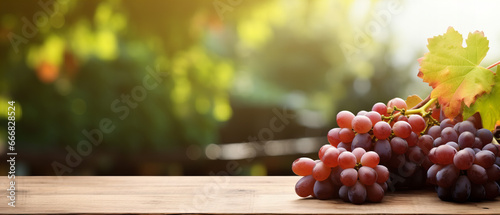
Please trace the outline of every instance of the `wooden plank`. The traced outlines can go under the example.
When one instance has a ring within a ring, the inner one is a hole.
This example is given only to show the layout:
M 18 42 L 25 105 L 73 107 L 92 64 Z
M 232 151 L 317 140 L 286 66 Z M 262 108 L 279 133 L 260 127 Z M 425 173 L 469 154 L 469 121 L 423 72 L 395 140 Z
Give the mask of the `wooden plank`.
M 0 203 L 0 214 L 50 213 L 93 213 L 110 214 L 123 213 L 132 214 L 136 213 L 163 214 L 197 213 L 212 214 L 500 214 L 500 205 L 498 200 L 485 202 L 460 204 L 440 201 L 434 192 L 428 190 L 388 193 L 384 199 L 383 203 L 375 204 L 354 205 L 337 200 L 330 200 L 324 201 L 313 199 L 302 199 L 294 194 L 294 184 L 300 178 L 295 176 L 255 177 L 238 176 L 232 177 L 114 177 L 70 176 L 68 177 L 17 177 L 16 208 L 7 206 L 7 198 L 3 197 Z M 8 182 L 7 177 L 2 177 L 0 181 L 0 188 L 5 191 Z

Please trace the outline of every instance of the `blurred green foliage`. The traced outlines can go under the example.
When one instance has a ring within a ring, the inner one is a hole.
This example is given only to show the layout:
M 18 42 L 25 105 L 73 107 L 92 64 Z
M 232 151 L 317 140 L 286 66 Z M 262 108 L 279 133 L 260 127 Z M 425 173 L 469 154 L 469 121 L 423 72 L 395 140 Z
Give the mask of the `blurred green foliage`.
M 386 3 L 375 1 L 366 2 L 369 10 L 356 15 L 357 25 L 352 22 L 355 1 L 169 1 L 154 0 L 142 1 L 92 1 L 56 1 L 55 13 L 42 25 L 36 27 L 34 37 L 27 38 L 24 18 L 33 23 L 33 17 L 44 9 L 36 4 L 22 4 L 18 2 L 4 2 L 0 10 L 0 32 L 8 37 L 0 38 L 0 101 L 15 100 L 21 105 L 23 112 L 19 122 L 18 142 L 29 148 L 61 148 L 67 145 L 74 145 L 84 138 L 81 131 L 98 128 L 100 119 L 110 118 L 117 127 L 114 132 L 104 137 L 104 146 L 119 151 L 136 151 L 146 147 L 150 149 L 182 149 L 192 144 L 204 146 L 219 141 L 218 131 L 222 123 L 230 119 L 236 106 L 288 107 L 299 113 L 315 113 L 318 117 L 305 125 L 326 128 L 333 126 L 335 113 L 340 109 L 358 110 L 368 109 L 377 101 L 385 102 L 396 96 L 405 96 L 394 91 L 410 81 L 407 73 L 402 73 L 387 62 L 390 36 L 377 39 L 363 31 L 377 11 L 386 10 Z M 114 101 L 132 92 L 148 74 L 147 66 L 161 71 L 165 76 L 160 85 L 147 93 L 145 100 L 138 103 L 123 120 L 111 107 Z M 357 47 L 355 52 L 347 53 L 342 49 L 345 45 Z M 26 38 L 13 45 L 13 34 Z M 382 34 L 387 26 L 379 23 Z M 363 34 L 363 45 L 358 39 Z
M 19 51 L 15 51 L 9 39 L 1 41 L 3 74 L 6 78 L 2 80 L 2 97 L 15 100 L 20 103 L 25 111 L 19 124 L 20 132 L 28 135 L 19 135 L 18 141 L 28 143 L 33 146 L 53 147 L 76 143 L 83 138 L 81 130 L 98 128 L 98 122 L 103 118 L 111 118 L 118 129 L 112 134 L 105 137 L 104 141 L 116 147 L 135 150 L 140 147 L 178 147 L 188 143 L 207 143 L 215 141 L 218 122 L 227 120 L 231 115 L 228 97 L 228 90 L 231 84 L 234 68 L 231 62 L 210 52 L 203 42 L 203 23 L 196 23 L 196 18 L 202 22 L 209 16 L 201 11 L 211 8 L 211 4 L 193 1 L 191 6 L 178 2 L 176 6 L 164 1 L 157 1 L 147 5 L 141 2 L 91 1 L 79 2 L 55 3 L 59 15 L 51 16 L 49 24 L 38 26 L 38 33 L 26 43 L 18 43 Z M 167 76 L 159 87 L 147 92 L 147 99 L 139 103 L 136 109 L 132 108 L 129 115 L 123 120 L 119 119 L 120 114 L 111 109 L 112 102 L 130 93 L 134 87 L 142 85 L 142 80 L 148 73 L 146 67 L 158 69 Z M 7 3 L 1 13 L 3 32 L 11 32 L 23 37 L 23 24 L 18 17 L 31 17 L 41 9 L 34 4 L 31 9 L 17 3 Z M 63 19 L 64 24 L 59 28 L 52 25 L 53 19 Z M 157 16 L 164 13 L 163 19 Z

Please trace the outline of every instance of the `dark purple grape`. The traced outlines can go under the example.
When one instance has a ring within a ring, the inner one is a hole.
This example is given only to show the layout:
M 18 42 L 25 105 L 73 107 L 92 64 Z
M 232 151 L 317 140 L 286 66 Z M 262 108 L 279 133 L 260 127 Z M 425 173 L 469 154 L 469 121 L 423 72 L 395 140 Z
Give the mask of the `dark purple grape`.
M 459 149 L 460 151 L 460 149 L 459 145 L 455 142 L 449 141 L 451 142 L 447 142 L 446 145 L 452 146 L 454 148 L 458 151 Z
M 312 175 L 302 177 L 296 184 L 295 187 L 296 194 L 301 197 L 307 197 L 311 195 L 313 195 L 314 190 L 313 192 L 314 185 L 316 181 L 312 176 Z
M 481 140 L 477 137 L 475 137 L 475 140 L 473 144 L 472 148 L 482 149 L 484 145 Z
M 437 172 L 441 170 L 444 166 L 437 164 L 433 164 L 427 171 L 427 182 L 434 185 L 437 185 L 437 181 L 436 178 Z
M 342 186 L 342 184 L 340 180 L 340 175 L 343 170 L 340 166 L 336 166 L 338 167 L 332 168 L 330 176 L 330 179 L 335 186 L 338 187 Z
M 459 135 L 459 128 L 461 124 L 461 122 L 459 122 L 457 123 L 453 126 L 453 128 Z
M 418 142 L 419 136 L 419 135 L 414 132 L 412 132 L 409 137 L 405 138 L 405 140 L 406 140 L 409 147 L 416 146 Z
M 338 145 L 338 148 L 343 148 L 348 151 L 351 151 L 351 144 L 349 143 L 340 142 Z
M 437 184 L 439 187 L 448 188 L 452 186 L 456 181 L 457 180 L 459 175 L 459 171 L 453 164 L 449 164 L 437 172 L 436 176 L 436 180 Z
M 446 143 L 444 142 L 443 142 L 441 137 L 437 137 L 439 138 L 434 139 L 433 146 L 436 147 L 440 146 Z
M 425 155 L 420 147 L 416 146 L 413 146 L 408 149 L 406 153 L 406 156 L 409 160 L 410 161 L 417 164 L 421 164 L 423 162 Z
M 469 197 L 469 200 L 472 201 L 476 201 L 476 202 L 484 200 L 486 195 L 485 189 L 483 185 L 471 183 L 471 193 Z
M 486 170 L 481 166 L 476 164 L 473 164 L 467 171 L 467 176 L 472 183 L 479 184 L 483 184 L 487 182 L 488 178 Z
M 387 193 L 388 188 L 388 184 L 389 183 L 385 182 L 381 184 L 379 184 L 383 189 L 385 194 L 386 191 Z
M 349 187 L 345 186 L 341 186 L 343 187 L 340 187 L 339 192 L 339 198 L 346 202 L 350 202 L 349 201 L 348 193 Z
M 478 130 L 477 131 L 476 136 L 480 139 L 484 146 L 485 145 L 491 143 L 493 139 L 493 135 L 491 131 L 487 129 L 483 128 Z
M 423 135 L 421 136 L 420 136 L 418 141 L 417 146 L 421 148 L 423 152 L 423 153 L 427 155 L 433 147 L 433 143 L 434 139 L 432 136 L 428 135 Z
M 494 153 L 488 150 L 483 150 L 475 154 L 475 161 L 474 163 L 479 165 L 486 169 L 487 168 L 488 168 L 495 163 L 496 157 Z
M 430 127 L 427 133 L 434 139 L 435 139 L 441 136 L 441 132 L 442 130 L 440 126 L 436 125 L 431 127 Z
M 348 197 L 351 203 L 357 204 L 361 204 L 365 202 L 367 195 L 366 189 L 359 181 L 353 186 L 349 187 L 348 192 Z
M 451 141 L 456 142 L 458 141 L 458 135 L 456 131 L 452 128 L 451 127 L 447 127 L 442 130 L 441 135 L 442 142 L 446 143 Z
M 354 149 L 360 147 L 366 150 L 366 151 L 370 151 L 372 147 L 371 137 L 370 134 L 366 133 L 362 134 L 359 134 L 355 136 L 353 140 L 351 145 L 351 149 Z
M 458 138 L 458 144 L 460 148 L 461 149 L 469 147 L 473 147 L 475 139 L 475 135 L 470 132 L 466 131 L 462 133 L 461 133 Z
M 408 145 L 407 141 L 399 137 L 394 137 L 390 142 L 392 151 L 397 154 L 404 154 L 407 150 L 408 149 Z
M 482 150 L 479 148 L 472 148 L 475 153 L 476 154 Z
M 469 121 L 465 121 L 461 122 L 459 127 L 458 129 L 458 133 L 462 133 L 466 131 L 470 132 L 475 135 L 476 135 L 476 131 L 477 131 L 473 123 Z
M 460 175 L 455 184 L 452 188 L 451 193 L 452 191 L 452 199 L 457 202 L 465 202 L 469 198 L 471 191 L 471 183 L 467 177 L 468 176 L 463 175 L 461 177 Z
M 499 149 L 496 144 L 488 143 L 490 144 L 486 144 L 482 149 L 482 150 L 486 150 L 491 151 L 494 155 L 498 155 L 499 151 L 498 151 Z
M 434 163 L 432 163 L 428 157 L 429 156 L 425 156 L 423 161 L 421 165 L 425 170 L 429 169 Z
M 375 142 L 374 151 L 379 155 L 381 164 L 386 164 L 391 158 L 391 156 L 392 152 L 390 143 L 388 140 L 384 139 L 385 140 L 378 140 Z
M 454 128 L 452 127 L 456 124 L 454 123 L 449 119 L 445 119 L 441 121 L 440 126 L 441 130 L 442 130 L 447 127 L 449 127 Z M 444 115 L 443 113 L 442 115 Z
M 485 190 L 485 199 L 490 200 L 492 200 L 496 198 L 500 193 L 500 189 L 499 185 L 495 182 L 494 181 L 490 181 L 483 185 Z
M 322 181 L 316 181 L 313 188 L 314 196 L 319 199 L 324 200 L 332 198 L 334 194 L 335 190 L 333 185 L 331 181 L 329 180 L 326 180 Z
M 452 195 L 451 190 L 450 188 L 446 188 L 440 187 L 438 186 L 436 190 L 439 198 L 443 201 L 450 201 L 452 199 Z
M 370 202 L 381 202 L 384 196 L 384 189 L 377 183 L 375 183 L 375 184 L 367 186 L 365 186 L 366 188 L 367 196 L 367 200 Z
M 500 180 L 500 167 L 498 165 L 494 164 L 492 166 L 486 169 L 487 174 L 488 178 L 488 181 L 496 181 Z

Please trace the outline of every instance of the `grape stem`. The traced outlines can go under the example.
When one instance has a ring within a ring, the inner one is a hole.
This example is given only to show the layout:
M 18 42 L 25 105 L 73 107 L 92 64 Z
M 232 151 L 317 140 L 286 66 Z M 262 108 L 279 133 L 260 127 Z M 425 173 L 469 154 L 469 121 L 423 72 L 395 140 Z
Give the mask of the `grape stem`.
M 431 98 L 433 99 L 429 99 L 425 104 L 420 107 L 416 109 L 412 109 L 405 111 L 405 115 L 418 114 L 424 116 L 429 113 L 428 112 L 427 109 L 433 104 L 437 101 L 437 98 Z
M 500 63 L 500 61 L 497 62 L 487 67 L 486 69 L 490 69 L 494 67 L 495 66 L 499 65 Z
M 414 107 L 408 110 L 402 109 L 400 109 L 396 107 L 394 107 L 394 111 L 398 111 L 399 112 L 389 117 L 383 117 L 383 119 L 389 119 L 389 123 L 396 119 L 401 115 L 405 115 L 405 116 L 413 114 L 420 114 L 422 117 L 430 119 L 426 127 L 433 125 L 439 124 L 439 122 L 431 116 L 432 112 L 432 109 L 428 110 L 431 106 L 437 102 L 437 98 L 432 98 L 431 100 L 430 95 Z

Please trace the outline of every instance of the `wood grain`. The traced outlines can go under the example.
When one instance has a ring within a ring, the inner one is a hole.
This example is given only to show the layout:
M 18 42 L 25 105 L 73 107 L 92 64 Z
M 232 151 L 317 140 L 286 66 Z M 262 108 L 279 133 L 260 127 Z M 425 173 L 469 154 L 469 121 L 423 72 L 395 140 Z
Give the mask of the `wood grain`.
M 174 214 L 191 213 L 214 214 L 500 214 L 500 205 L 498 200 L 485 202 L 460 204 L 440 201 L 435 193 L 429 190 L 388 193 L 381 204 L 373 204 L 355 205 L 337 200 L 322 201 L 314 199 L 301 199 L 294 192 L 294 184 L 300 178 L 295 176 L 257 177 L 236 176 L 232 177 L 89 177 L 71 176 L 69 177 L 17 177 L 16 208 L 7 206 L 7 198 L 3 197 L 0 203 L 0 214 L 31 214 L 35 213 L 48 214 L 62 213 L 67 214 L 81 213 L 118 214 L 122 213 L 131 214 Z M 0 182 L 0 188 L 6 192 L 8 182 L 7 177 L 1 177 Z

